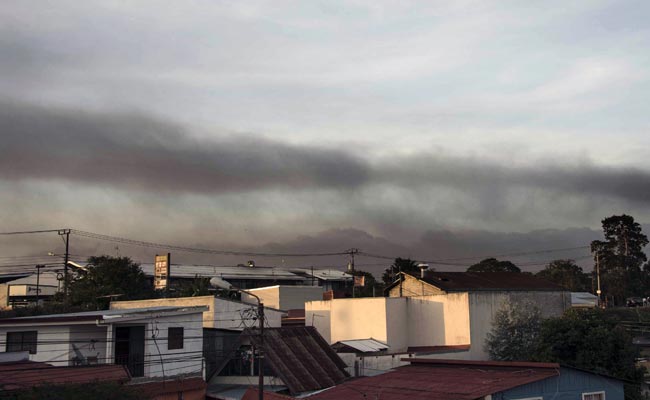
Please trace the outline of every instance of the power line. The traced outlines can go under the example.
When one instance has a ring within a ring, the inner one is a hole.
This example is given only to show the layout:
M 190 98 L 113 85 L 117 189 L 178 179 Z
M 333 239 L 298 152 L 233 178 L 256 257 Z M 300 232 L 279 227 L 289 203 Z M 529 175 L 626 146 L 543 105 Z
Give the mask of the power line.
M 195 253 L 242 256 L 273 257 L 321 257 L 330 256 L 349 255 L 348 251 L 343 252 L 321 253 L 268 253 L 250 252 L 227 250 L 221 250 L 196 248 L 151 242 L 142 241 L 83 231 L 72 229 L 71 233 L 78 236 L 101 240 L 137 246 Z
M 64 229 L 54 229 L 50 230 L 40 230 L 22 231 L 4 232 L 0 232 L 0 235 L 18 235 L 29 234 L 48 233 L 59 232 L 63 230 Z

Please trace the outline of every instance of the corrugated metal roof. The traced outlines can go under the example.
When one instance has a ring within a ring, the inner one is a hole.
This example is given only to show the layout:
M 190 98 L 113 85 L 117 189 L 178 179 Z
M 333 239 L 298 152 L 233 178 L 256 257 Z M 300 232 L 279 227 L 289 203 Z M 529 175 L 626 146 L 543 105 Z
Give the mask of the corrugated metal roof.
M 425 273 L 424 281 L 445 291 L 511 291 L 524 290 L 528 291 L 532 290 L 537 291 L 568 291 L 556 284 L 534 276 L 529 274 L 521 273 L 493 272 L 474 273 L 470 272 L 447 272 L 429 271 Z M 412 275 L 410 276 L 420 279 L 418 276 Z
M 113 382 L 125 382 L 129 380 L 130 376 L 125 366 L 119 365 L 105 365 L 70 367 L 55 367 L 44 363 L 22 362 L 20 363 L 12 363 L 0 364 L 0 390 L 15 390 L 26 389 L 45 384 L 79 384 L 100 381 L 104 382 L 108 381 Z
M 306 277 L 313 277 L 321 280 L 330 281 L 343 281 L 352 280 L 353 276 L 334 267 L 332 268 L 320 268 L 316 269 L 308 268 L 295 268 L 289 269 L 289 271 Z
M 322 389 L 339 384 L 350 376 L 345 370 L 346 365 L 321 336 L 314 327 L 283 327 L 281 328 L 269 328 L 264 330 L 264 347 L 265 357 L 269 362 L 272 368 L 289 389 L 292 394 Z M 251 340 L 257 347 L 260 343 L 260 339 L 253 328 L 244 332 L 249 334 Z
M 279 280 L 302 281 L 304 278 L 281 268 L 257 266 L 253 267 L 241 266 L 220 266 L 200 265 L 178 264 L 172 264 L 170 267 L 170 277 L 193 278 L 197 276 L 202 277 L 219 277 L 225 280 L 232 279 L 248 279 L 253 280 L 258 279 L 262 280 L 275 279 Z M 154 272 L 154 264 L 141 264 L 140 267 L 146 275 L 153 276 Z
M 309 398 L 315 400 L 354 399 L 363 399 L 380 398 L 386 400 L 428 399 L 433 400 L 473 400 L 519 386 L 559 375 L 559 364 L 520 363 L 502 364 L 455 361 L 451 363 L 441 360 L 405 359 L 409 361 L 419 360 L 420 361 L 380 375 L 351 380 Z
M 104 310 L 58 314 L 50 314 L 34 316 L 8 318 L 0 319 L 0 325 L 5 325 L 18 323 L 41 322 L 81 321 L 86 320 L 92 321 L 97 319 L 106 320 L 116 319 L 122 317 L 133 316 L 138 314 L 180 312 L 185 312 L 189 314 L 202 312 L 208 309 L 204 306 L 189 306 L 185 307 L 175 306 L 160 306 L 153 307 L 126 309 Z M 147 316 L 143 314 L 143 319 Z
M 377 352 L 386 350 L 390 348 L 387 344 L 384 343 L 371 338 L 372 339 L 367 339 L 345 340 L 337 342 L 337 344 L 341 344 L 352 348 L 360 352 L 368 353 L 371 352 Z

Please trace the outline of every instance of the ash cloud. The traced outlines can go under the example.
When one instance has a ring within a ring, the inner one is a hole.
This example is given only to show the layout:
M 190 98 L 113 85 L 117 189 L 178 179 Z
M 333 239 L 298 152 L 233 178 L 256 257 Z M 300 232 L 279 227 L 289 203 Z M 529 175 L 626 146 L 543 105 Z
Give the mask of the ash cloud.
M 455 190 L 457 195 L 476 199 L 484 214 L 499 214 L 507 211 L 513 190 L 523 189 L 529 197 L 537 190 L 564 196 L 612 198 L 643 206 L 650 202 L 650 172 L 638 169 L 611 168 L 587 164 L 572 166 L 551 165 L 543 162 L 533 166 L 511 167 L 476 159 L 426 153 L 390 159 L 365 159 L 344 151 L 316 147 L 287 145 L 281 142 L 243 135 L 200 140 L 192 137 L 184 128 L 164 120 L 136 114 L 91 113 L 74 110 L 52 109 L 19 103 L 1 102 L 0 107 L 2 142 L 0 149 L 0 178 L 11 181 L 32 180 L 66 180 L 87 185 L 106 185 L 117 188 L 176 193 L 236 193 L 254 190 L 329 189 L 352 191 L 375 185 L 401 188 L 412 191 L 421 188 Z
M 348 188 L 363 184 L 368 178 L 369 172 L 364 164 L 343 152 L 313 147 L 298 147 L 249 136 L 224 138 L 213 141 L 200 141 L 193 139 L 181 128 L 170 123 L 139 115 L 113 114 L 99 114 L 70 110 L 54 110 L 20 104 L 5 103 L 0 104 L 0 120 L 2 128 L 2 145 L 0 149 L 0 177 L 9 180 L 40 179 L 60 179 L 91 184 L 106 184 L 118 187 L 137 188 L 160 191 L 204 193 L 214 193 L 261 189 L 272 187 L 298 188 L 321 187 Z

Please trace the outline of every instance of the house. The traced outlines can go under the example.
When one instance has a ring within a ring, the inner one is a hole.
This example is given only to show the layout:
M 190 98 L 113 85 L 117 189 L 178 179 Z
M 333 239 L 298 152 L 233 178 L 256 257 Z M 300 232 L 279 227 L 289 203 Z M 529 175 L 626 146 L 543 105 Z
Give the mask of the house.
M 439 357 L 484 360 L 488 360 L 488 353 L 484 347 L 486 335 L 492 330 L 494 316 L 504 305 L 529 302 L 544 305 L 541 309 L 543 317 L 560 316 L 570 305 L 570 293 L 556 285 L 526 274 L 505 273 L 505 277 L 498 273 L 435 273 L 420 278 L 407 274 L 402 274 L 402 297 L 398 281 L 386 289 L 390 297 L 380 298 L 337 299 L 325 301 L 314 301 L 306 303 L 305 316 L 306 325 L 313 325 L 330 344 L 345 340 L 372 338 L 388 344 L 391 354 L 429 354 L 436 353 Z
M 201 377 L 203 372 L 202 341 L 202 317 L 205 307 L 150 307 L 126 310 L 109 310 L 0 319 L 0 343 L 4 343 L 4 350 L 8 352 L 28 351 L 30 361 L 42 362 L 56 366 L 69 366 L 111 364 L 125 365 L 133 378 L 137 380 L 158 379 L 169 379 L 175 376 Z
M 238 385 L 239 399 L 253 380 L 257 382 L 259 370 L 258 358 L 254 356 L 263 345 L 264 360 L 264 380 L 265 390 L 286 391 L 294 395 L 303 394 L 327 388 L 343 382 L 350 376 L 345 370 L 346 365 L 337 355 L 313 327 L 264 328 L 263 344 L 258 329 L 248 329 L 240 335 L 239 345 L 225 362 L 218 367 L 216 372 L 209 380 L 208 397 L 216 399 L 234 398 L 233 388 Z
M 5 282 L 0 284 L 0 309 L 11 308 L 25 306 L 36 303 L 37 299 L 41 301 L 55 295 L 59 290 L 60 282 L 55 271 L 48 271 L 37 274 L 32 274 L 25 276 L 18 276 Z
M 573 399 L 590 400 L 624 400 L 624 382 L 613 378 L 553 363 L 469 361 L 425 359 L 417 358 L 404 360 L 410 364 L 378 376 L 353 379 L 308 397 L 310 400 L 363 399 L 399 400 L 406 399 L 451 400 L 565 400 Z

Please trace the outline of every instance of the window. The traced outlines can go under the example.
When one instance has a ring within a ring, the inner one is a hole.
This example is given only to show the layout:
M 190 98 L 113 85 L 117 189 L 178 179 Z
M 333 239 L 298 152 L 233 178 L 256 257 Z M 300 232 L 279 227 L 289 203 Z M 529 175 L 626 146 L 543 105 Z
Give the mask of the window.
M 168 350 L 183 349 L 184 343 L 183 345 L 184 337 L 184 327 L 169 327 L 168 330 Z
M 599 392 L 582 393 L 582 400 L 604 400 L 606 399 L 604 390 Z
M 6 352 L 12 352 L 29 351 L 29 354 L 37 354 L 37 331 L 25 331 L 23 332 L 8 332 L 6 339 Z

